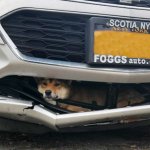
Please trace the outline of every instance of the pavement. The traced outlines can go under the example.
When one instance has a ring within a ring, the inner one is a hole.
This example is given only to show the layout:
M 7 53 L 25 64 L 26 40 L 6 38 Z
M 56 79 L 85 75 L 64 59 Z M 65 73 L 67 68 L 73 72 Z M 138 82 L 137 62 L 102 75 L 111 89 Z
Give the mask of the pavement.
M 0 132 L 0 150 L 25 150 L 23 149 L 31 150 L 29 149 L 36 150 L 150 150 L 150 130 L 149 126 L 145 126 L 147 127 L 141 127 L 129 129 L 116 130 L 110 131 L 93 132 L 79 133 L 54 133 L 38 134 L 30 134 L 16 133 Z

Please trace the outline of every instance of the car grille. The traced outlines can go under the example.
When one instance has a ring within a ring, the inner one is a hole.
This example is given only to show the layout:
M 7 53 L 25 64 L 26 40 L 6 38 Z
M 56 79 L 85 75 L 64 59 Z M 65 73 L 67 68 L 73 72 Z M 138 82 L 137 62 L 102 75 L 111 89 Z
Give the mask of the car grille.
M 98 2 L 105 3 L 116 4 L 127 5 L 131 6 L 144 7 L 150 7 L 150 1 L 148 0 L 83 0 L 85 1 Z
M 57 13 L 51 12 L 39 11 L 23 10 L 25 11 L 20 11 L 10 15 L 7 17 L 1 20 L 1 23 L 4 29 L 10 37 L 17 47 L 19 51 L 23 54 L 27 56 L 54 60 L 59 60 L 71 62 L 85 62 L 85 36 L 86 22 L 88 21 L 89 17 L 90 16 L 74 14 Z

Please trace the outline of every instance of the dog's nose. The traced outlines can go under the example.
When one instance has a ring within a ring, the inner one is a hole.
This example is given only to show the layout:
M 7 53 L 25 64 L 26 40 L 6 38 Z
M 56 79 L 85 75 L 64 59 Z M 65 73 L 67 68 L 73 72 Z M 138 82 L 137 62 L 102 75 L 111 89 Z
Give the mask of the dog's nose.
M 48 97 L 49 96 L 51 95 L 51 91 L 50 90 L 46 90 L 45 93 Z

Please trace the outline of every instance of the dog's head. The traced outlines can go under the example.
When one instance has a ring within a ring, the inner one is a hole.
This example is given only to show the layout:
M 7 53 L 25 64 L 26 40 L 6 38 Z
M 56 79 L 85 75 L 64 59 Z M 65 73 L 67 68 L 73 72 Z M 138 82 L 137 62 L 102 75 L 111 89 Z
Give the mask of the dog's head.
M 70 91 L 70 87 L 71 81 L 62 80 L 52 79 L 39 79 L 37 83 L 38 83 L 38 91 L 42 94 L 44 99 L 48 101 L 52 100 L 63 99 L 67 99 L 69 97 Z

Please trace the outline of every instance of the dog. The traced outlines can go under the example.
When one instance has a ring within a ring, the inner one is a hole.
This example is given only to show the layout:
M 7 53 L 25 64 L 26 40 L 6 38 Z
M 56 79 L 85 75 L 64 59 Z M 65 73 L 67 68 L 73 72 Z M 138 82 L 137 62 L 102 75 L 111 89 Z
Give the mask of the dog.
M 103 91 L 105 90 L 101 88 L 101 90 L 93 86 L 92 88 L 88 86 L 88 87 L 83 86 L 83 84 L 81 87 L 80 83 L 75 85 L 72 85 L 72 81 L 63 80 L 53 79 L 42 79 L 38 81 L 38 90 L 43 96 L 44 100 L 48 102 L 49 103 L 56 105 L 56 102 L 58 99 L 61 100 L 69 99 L 73 101 L 83 102 L 88 103 L 97 102 L 98 105 L 104 105 L 105 94 L 103 93 L 107 90 Z M 64 104 L 60 104 L 59 106 L 65 109 L 76 112 L 91 111 L 88 109 L 76 106 Z
M 55 79 L 39 79 L 38 82 L 38 90 L 43 96 L 44 100 L 51 104 L 56 105 L 57 100 L 64 100 L 66 99 L 74 101 L 83 102 L 92 104 L 92 102 L 96 102 L 97 105 L 101 105 L 101 106 L 105 105 L 106 99 L 107 87 L 101 86 L 91 86 L 93 85 L 87 86 L 83 85 L 79 83 L 73 85 L 71 81 Z M 129 89 L 121 89 L 119 92 L 117 106 L 117 108 L 127 107 L 126 106 L 140 103 L 144 101 L 144 98 L 135 90 L 131 88 Z M 80 112 L 91 111 L 88 109 L 76 106 L 65 104 L 60 104 L 59 106 L 65 109 L 75 112 Z

